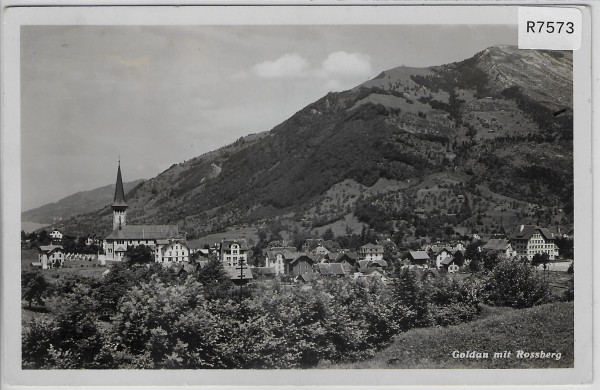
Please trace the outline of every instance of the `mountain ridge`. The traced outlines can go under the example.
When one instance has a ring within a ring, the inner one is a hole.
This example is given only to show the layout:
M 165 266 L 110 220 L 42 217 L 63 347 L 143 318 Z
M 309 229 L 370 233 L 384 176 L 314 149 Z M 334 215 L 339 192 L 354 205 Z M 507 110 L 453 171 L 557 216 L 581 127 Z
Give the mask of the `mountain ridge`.
M 381 72 L 377 77 L 347 91 L 330 93 L 305 107 L 269 131 L 241 138 L 229 145 L 173 166 L 157 176 L 138 185 L 128 195 L 130 223 L 176 223 L 193 238 L 240 224 L 263 225 L 277 221 L 281 229 L 290 232 L 306 229 L 353 214 L 364 221 L 366 209 L 374 215 L 388 215 L 389 223 L 368 223 L 375 230 L 391 232 L 403 229 L 414 235 L 423 218 L 414 214 L 414 209 L 426 209 L 426 220 L 436 217 L 443 226 L 505 230 L 515 221 L 527 219 L 572 228 L 572 52 L 521 51 L 511 46 L 490 47 L 463 61 L 427 68 L 399 67 Z M 369 188 L 381 179 L 410 183 L 406 189 L 350 198 L 342 193 L 334 206 L 324 198 L 332 187 L 348 179 Z M 96 226 L 110 226 L 110 208 L 105 208 L 64 223 L 65 229 L 77 232 Z M 438 177 L 430 189 L 436 189 L 436 207 L 429 207 L 430 198 L 422 199 L 420 185 L 433 177 Z M 452 203 L 459 194 L 467 205 Z

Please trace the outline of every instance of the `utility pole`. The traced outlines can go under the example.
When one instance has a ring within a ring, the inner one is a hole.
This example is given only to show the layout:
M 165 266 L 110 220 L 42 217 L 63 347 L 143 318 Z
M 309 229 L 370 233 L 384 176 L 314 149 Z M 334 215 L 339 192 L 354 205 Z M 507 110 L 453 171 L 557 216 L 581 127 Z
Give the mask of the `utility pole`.
M 242 301 L 243 297 L 243 283 L 244 277 L 243 273 L 244 267 L 244 263 L 243 259 L 240 259 L 240 302 Z

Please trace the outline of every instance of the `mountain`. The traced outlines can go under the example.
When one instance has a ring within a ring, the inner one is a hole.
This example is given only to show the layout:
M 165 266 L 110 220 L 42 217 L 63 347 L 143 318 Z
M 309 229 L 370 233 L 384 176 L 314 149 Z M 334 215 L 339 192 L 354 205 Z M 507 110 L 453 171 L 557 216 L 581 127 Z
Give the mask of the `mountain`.
M 100 209 L 104 207 L 111 202 L 115 189 L 115 185 L 113 184 L 86 191 L 79 192 L 61 199 L 56 202 L 47 204 L 21 213 L 21 219 L 24 221 L 51 224 L 61 220 L 65 220 L 77 215 Z M 124 190 L 129 191 L 145 180 L 137 180 L 128 183 L 124 183 Z
M 509 46 L 496 46 L 487 49 L 461 62 L 426 68 L 395 67 L 348 91 L 329 94 L 304 108 L 270 131 L 241 138 L 232 144 L 172 167 L 133 189 L 128 195 L 130 223 L 176 223 L 193 238 L 232 226 L 262 226 L 275 233 L 282 231 L 289 233 L 330 226 L 339 234 L 360 229 L 362 222 L 379 232 L 401 232 L 407 236 L 436 236 L 454 231 L 489 233 L 508 231 L 517 223 L 532 222 L 571 231 L 573 222 L 573 129 L 572 52 L 522 50 Z M 78 233 L 110 224 L 110 208 L 68 221 L 66 228 Z

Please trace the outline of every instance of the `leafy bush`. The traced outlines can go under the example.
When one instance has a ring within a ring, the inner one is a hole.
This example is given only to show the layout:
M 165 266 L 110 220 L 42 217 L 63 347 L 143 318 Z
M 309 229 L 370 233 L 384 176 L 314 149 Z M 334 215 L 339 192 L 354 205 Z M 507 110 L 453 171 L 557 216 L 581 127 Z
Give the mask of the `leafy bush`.
M 487 295 L 486 299 L 489 303 L 502 306 L 508 306 L 518 308 L 530 307 L 550 301 L 550 294 L 547 282 L 543 280 L 529 263 L 518 259 L 507 259 L 499 262 L 494 269 L 491 277 L 486 287 Z

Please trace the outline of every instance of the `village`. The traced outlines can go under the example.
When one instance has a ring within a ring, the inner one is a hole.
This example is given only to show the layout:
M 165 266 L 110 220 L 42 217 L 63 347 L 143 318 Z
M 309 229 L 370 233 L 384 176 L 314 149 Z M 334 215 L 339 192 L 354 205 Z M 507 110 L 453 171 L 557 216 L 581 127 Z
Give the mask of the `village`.
M 435 277 L 442 273 L 452 274 L 456 273 L 467 274 L 484 268 L 493 269 L 493 264 L 503 259 L 520 258 L 543 270 L 566 271 L 573 268 L 571 259 L 562 257 L 555 241 L 558 236 L 545 227 L 524 224 L 516 226 L 509 236 L 482 236 L 475 234 L 462 240 L 428 243 L 415 250 L 400 251 L 390 239 L 378 240 L 376 235 L 370 237 L 368 242 L 356 248 L 345 248 L 331 238 L 307 238 L 299 248 L 279 240 L 263 243 L 259 248 L 253 247 L 247 238 L 239 237 L 228 238 L 199 248 L 189 246 L 184 235 L 176 225 L 141 225 L 127 224 L 127 205 L 119 164 L 113 203 L 113 231 L 105 237 L 90 236 L 77 238 L 78 246 L 70 252 L 65 247 L 63 233 L 56 229 L 45 235 L 50 244 L 37 246 L 39 260 L 28 263 L 29 268 L 51 269 L 70 268 L 76 263 L 80 267 L 107 267 L 102 276 L 110 272 L 111 264 L 126 261 L 128 251 L 143 246 L 146 250 L 146 263 L 157 263 L 178 273 L 190 273 L 205 266 L 212 259 L 220 261 L 224 269 L 235 284 L 247 284 L 257 280 L 280 278 L 287 282 L 309 283 L 324 278 L 376 279 L 387 284 L 394 267 L 414 269 L 429 277 Z M 25 236 L 21 247 L 32 246 Z

